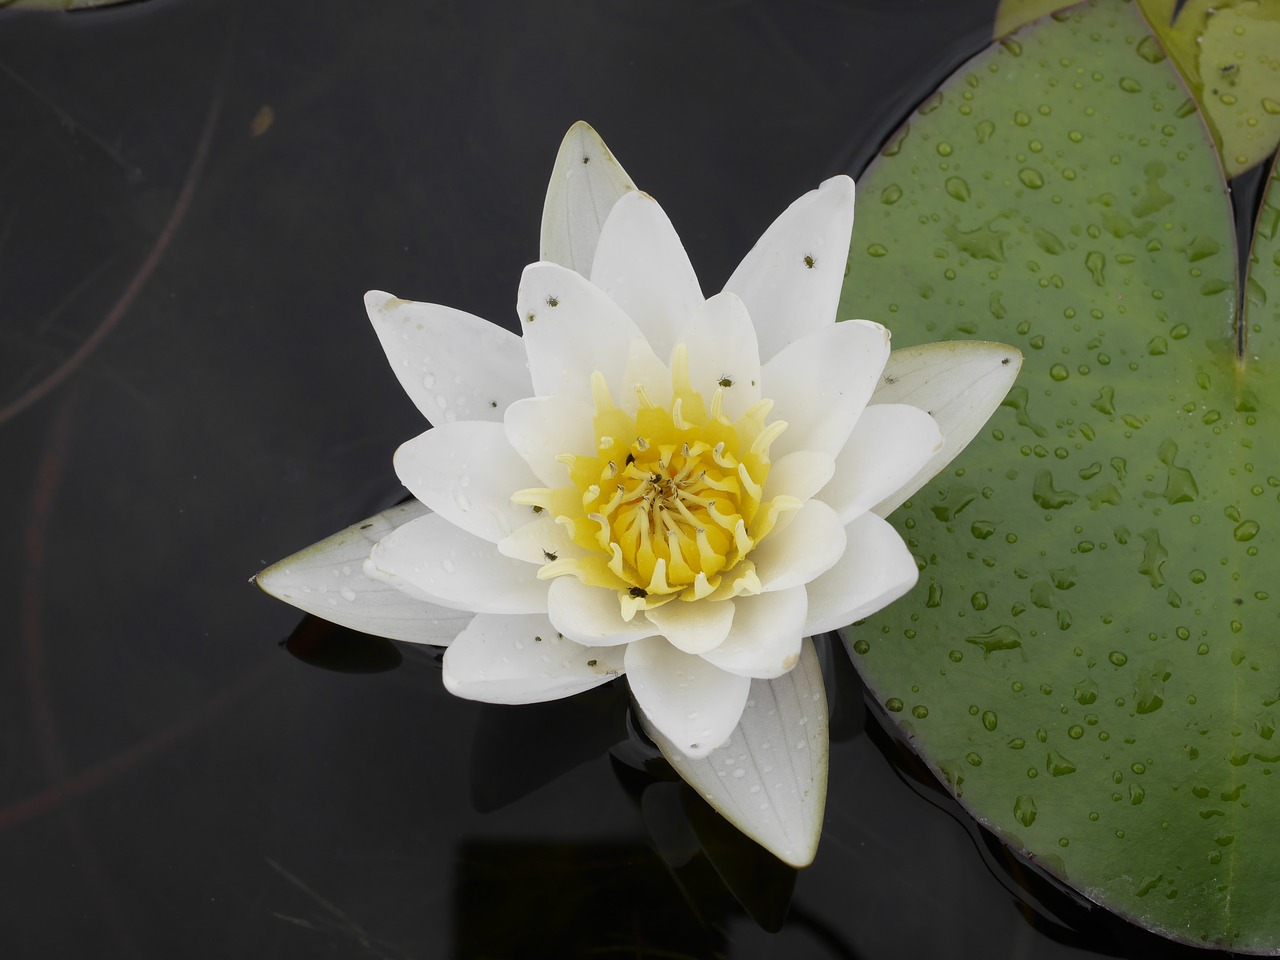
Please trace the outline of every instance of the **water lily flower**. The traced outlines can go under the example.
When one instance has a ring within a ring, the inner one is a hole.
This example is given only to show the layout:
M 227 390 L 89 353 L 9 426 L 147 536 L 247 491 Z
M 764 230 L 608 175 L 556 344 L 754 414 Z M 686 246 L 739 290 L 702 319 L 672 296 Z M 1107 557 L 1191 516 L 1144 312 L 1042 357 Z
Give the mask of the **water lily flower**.
M 719 293 L 706 297 L 674 228 L 656 201 L 635 187 L 591 128 L 578 123 L 562 145 L 544 210 L 542 260 L 525 268 L 516 298 L 520 335 L 451 308 L 369 292 L 367 310 L 397 377 L 432 428 L 399 447 L 394 469 L 415 500 L 280 562 L 256 577 L 266 591 L 329 619 L 397 639 L 444 644 L 443 683 L 458 696 L 505 704 L 561 698 L 625 675 L 640 711 L 666 750 L 690 762 L 708 757 L 738 729 L 755 683 L 783 679 L 801 660 L 804 638 L 850 624 L 906 594 L 917 581 L 917 562 L 884 516 L 950 461 L 1004 398 L 1022 359 L 1014 348 L 992 344 L 939 344 L 891 355 L 889 332 L 876 322 L 836 318 L 854 213 L 854 181 L 839 175 L 798 199 L 769 227 Z

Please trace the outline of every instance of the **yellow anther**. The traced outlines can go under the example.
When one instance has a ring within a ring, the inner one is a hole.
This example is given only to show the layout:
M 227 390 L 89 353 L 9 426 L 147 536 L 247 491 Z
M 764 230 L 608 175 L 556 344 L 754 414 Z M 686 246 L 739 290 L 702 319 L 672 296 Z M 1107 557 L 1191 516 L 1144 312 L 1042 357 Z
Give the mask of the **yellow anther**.
M 649 594 L 665 594 L 670 592 L 671 590 L 667 580 L 667 565 L 665 559 L 659 558 L 655 562 L 653 569 L 653 573 L 647 588 Z
M 591 376 L 595 449 L 589 453 L 565 452 L 556 459 L 568 469 L 567 486 L 520 490 L 512 500 L 549 513 L 563 527 L 574 546 L 572 557 L 557 547 L 538 576 L 574 575 L 585 583 L 617 590 L 623 619 L 633 619 L 636 613 L 674 600 L 715 599 L 759 591 L 759 580 L 749 556 L 781 514 L 800 505 L 790 497 L 761 501 L 769 470 L 769 447 L 786 428 L 784 421 L 765 422 L 773 402 L 761 399 L 732 423 L 724 414 L 724 384 L 712 393 L 710 407 L 691 385 L 687 345 L 677 344 L 671 356 L 671 404 L 658 408 L 642 383 L 632 384 L 639 406 L 634 414 L 617 407 L 601 372 Z
M 517 491 L 511 495 L 512 502 L 520 505 L 535 506 L 547 509 L 551 501 L 553 492 L 550 488 L 526 488 Z
M 690 424 L 685 421 L 682 414 L 683 406 L 683 398 L 678 397 L 673 401 L 672 410 L 672 417 L 675 428 L 682 431 L 690 429 Z
M 751 443 L 750 450 L 752 454 L 762 457 L 767 457 L 768 447 L 787 429 L 787 423 L 783 421 L 774 421 L 762 430 Z
M 600 371 L 594 371 L 591 377 L 591 389 L 594 406 L 597 416 L 613 411 L 616 408 L 604 376 Z
M 687 344 L 680 343 L 675 346 L 672 355 L 672 378 L 673 394 L 689 394 L 694 392 L 689 375 L 688 354 Z

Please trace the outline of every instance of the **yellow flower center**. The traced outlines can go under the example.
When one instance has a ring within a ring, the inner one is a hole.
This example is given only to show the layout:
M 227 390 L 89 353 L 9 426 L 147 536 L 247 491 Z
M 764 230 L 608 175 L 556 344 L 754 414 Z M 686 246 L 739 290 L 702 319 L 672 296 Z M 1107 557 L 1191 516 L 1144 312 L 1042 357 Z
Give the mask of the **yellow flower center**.
M 670 408 L 654 405 L 642 385 L 635 387 L 639 405 L 634 416 L 616 406 L 601 373 L 592 374 L 596 449 L 590 453 L 567 453 L 557 457 L 568 469 L 566 486 L 517 491 L 512 500 L 550 511 L 582 551 L 577 557 L 558 556 L 548 551 L 540 578 L 573 575 L 588 584 L 617 590 L 623 618 L 630 620 L 638 609 L 649 609 L 674 600 L 718 599 L 760 592 L 760 583 L 748 554 L 773 528 L 780 513 L 799 508 L 800 501 L 788 495 L 762 499 L 770 465 L 769 447 L 786 428 L 784 421 L 765 422 L 773 401 L 761 399 L 734 422 L 721 412 L 725 387 L 717 387 L 709 406 L 689 382 L 687 350 L 682 343 L 674 351 Z

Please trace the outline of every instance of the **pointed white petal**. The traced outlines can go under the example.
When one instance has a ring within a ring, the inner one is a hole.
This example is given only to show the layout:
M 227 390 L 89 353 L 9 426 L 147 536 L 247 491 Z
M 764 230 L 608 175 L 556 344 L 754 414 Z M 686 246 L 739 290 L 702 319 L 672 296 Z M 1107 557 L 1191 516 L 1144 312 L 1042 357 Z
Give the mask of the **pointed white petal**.
M 679 333 L 692 313 L 704 300 L 690 261 L 669 219 L 652 197 L 637 191 L 624 195 L 615 205 L 602 229 L 591 270 L 591 279 L 633 319 L 659 357 L 668 357 Z
M 625 665 L 633 695 L 647 723 L 686 756 L 703 757 L 727 740 L 741 717 L 751 684 L 751 680 L 721 670 L 700 657 L 679 651 L 660 636 L 631 642 L 626 648 Z
M 723 411 L 730 420 L 735 420 L 760 399 L 760 363 L 753 320 L 740 299 L 732 293 L 722 293 L 713 297 L 696 309 L 678 339 L 688 346 L 689 371 L 692 386 L 709 401 L 718 388 L 723 390 Z
M 873 393 L 889 354 L 889 333 L 881 325 L 859 320 L 850 320 L 830 325 L 789 345 L 762 368 L 762 394 L 776 402 L 770 417 L 786 421 L 789 427 L 770 448 L 775 458 L 794 450 L 816 450 L 836 456 Z
M 375 542 L 398 527 L 427 514 L 427 508 L 415 501 L 410 501 L 354 525 L 268 567 L 254 577 L 254 581 L 267 593 L 310 613 L 350 629 L 398 640 L 446 645 L 468 624 L 473 614 L 442 607 L 410 596 L 383 581 L 367 577 L 361 569 Z
M 538 479 L 510 445 L 503 424 L 487 421 L 461 421 L 439 425 L 402 445 L 397 451 L 394 460 L 395 470 L 402 483 L 429 508 L 452 523 L 483 539 L 496 542 L 530 519 L 529 506 L 512 504 L 511 495 L 515 490 L 539 485 Z
M 541 566 L 558 558 L 578 556 L 586 552 L 572 541 L 566 528 L 545 512 L 540 515 L 531 515 L 529 507 L 522 507 L 526 514 L 534 518 L 497 543 L 498 550 L 503 555 Z
M 702 654 L 719 646 L 729 634 L 734 618 L 735 605 L 731 598 L 717 601 L 702 600 L 687 602 L 676 600 L 647 611 L 646 615 L 658 632 L 677 649 L 689 654 Z
M 807 609 L 806 587 L 799 586 L 789 589 L 736 598 L 736 610 L 732 628 L 724 642 L 717 647 L 702 654 L 704 659 L 729 672 L 754 678 L 769 679 L 781 676 L 795 667 L 799 658 Z
M 365 572 L 397 585 L 404 584 L 432 601 L 455 609 L 491 613 L 545 613 L 547 584 L 537 579 L 537 566 L 502 556 L 495 545 L 470 534 L 437 515 L 429 514 L 399 528 L 379 541 L 371 553 Z
M 438 424 L 456 420 L 500 420 L 509 403 L 533 393 L 521 337 L 487 321 L 448 307 L 402 300 L 380 291 L 371 291 L 364 297 L 368 314 L 395 374 L 411 400 L 430 422 Z
M 518 295 L 518 308 L 534 391 L 536 396 L 567 396 L 590 403 L 592 399 L 591 374 L 599 370 L 612 388 L 621 395 L 632 350 L 652 352 L 633 320 L 602 291 L 580 275 L 553 263 L 534 263 L 524 269 Z
M 875 403 L 906 403 L 920 408 L 931 414 L 942 430 L 944 440 L 942 449 L 910 479 L 873 508 L 878 515 L 886 516 L 949 464 L 973 438 L 999 406 L 1012 386 L 1021 367 L 1022 355 L 1016 348 L 999 343 L 949 341 L 906 348 L 891 355 L 873 398 Z
M 478 614 L 446 652 L 443 665 L 443 681 L 447 690 L 460 697 L 493 703 L 520 704 L 559 699 L 590 689 L 623 673 L 623 650 L 590 649 L 558 636 L 545 614 L 511 615 Z
M 765 232 L 724 287 L 742 297 L 757 327 L 761 360 L 768 361 L 785 346 L 836 321 L 835 314 L 844 277 L 854 215 L 854 182 L 844 175 L 829 179 L 791 204 Z
M 804 633 L 811 635 L 843 627 L 883 608 L 909 591 L 919 578 L 915 561 L 899 535 L 887 522 L 870 511 L 857 517 L 845 527 L 848 546 L 839 562 L 807 585 L 809 609 Z
M 780 495 L 792 496 L 803 501 L 812 497 L 830 481 L 836 468 L 836 462 L 830 454 L 815 451 L 799 450 L 785 455 L 770 466 L 764 489 L 763 499 L 768 500 Z
M 846 549 L 846 533 L 832 508 L 818 500 L 810 500 L 791 516 L 790 522 L 771 531 L 750 554 L 764 592 L 788 589 L 805 584 L 836 564 Z
M 553 488 L 563 486 L 568 480 L 568 468 L 555 458 L 562 454 L 591 454 L 596 440 L 592 435 L 593 408 L 579 399 L 564 397 L 533 397 L 513 403 L 506 411 L 505 428 L 509 443 L 527 463 L 542 484 Z
M 835 473 L 818 497 L 836 510 L 843 525 L 897 491 L 942 449 L 943 437 L 936 421 L 921 409 L 905 404 L 872 404 L 865 409 L 836 461 Z
M 548 597 L 548 613 L 557 630 L 573 640 L 592 647 L 620 645 L 651 636 L 656 632 L 643 613 L 639 611 L 630 622 L 623 620 L 617 595 L 614 591 L 584 584 L 572 576 L 560 576 L 551 581 Z
M 742 717 L 728 742 L 704 758 L 691 758 L 651 723 L 646 729 L 676 771 L 735 827 L 783 861 L 797 868 L 808 866 L 814 859 L 820 835 L 826 799 L 829 744 L 827 707 L 822 678 L 812 641 L 804 640 L 798 667 L 778 679 L 753 681 Z
M 562 141 L 547 190 L 542 219 L 540 259 L 558 263 L 583 275 L 589 274 L 601 228 L 616 201 L 635 186 L 594 129 L 579 120 L 570 129 Z

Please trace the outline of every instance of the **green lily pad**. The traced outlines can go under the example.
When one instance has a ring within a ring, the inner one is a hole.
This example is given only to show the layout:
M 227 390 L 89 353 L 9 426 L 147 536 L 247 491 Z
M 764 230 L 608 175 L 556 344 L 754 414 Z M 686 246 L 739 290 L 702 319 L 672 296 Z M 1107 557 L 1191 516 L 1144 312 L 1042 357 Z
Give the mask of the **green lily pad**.
M 1189 85 L 1211 129 L 1228 175 L 1235 176 L 1268 158 L 1280 143 L 1280 5 L 1271 0 L 1187 0 L 1174 17 L 1177 0 L 1138 0 L 1154 31 L 1170 54 Z
M 849 274 L 839 315 L 880 319 L 893 329 L 895 346 L 948 338 L 1007 340 L 1026 354 L 1021 379 L 987 428 L 949 470 L 891 517 L 922 565 L 915 593 L 845 634 L 855 661 L 879 702 L 971 812 L 1008 842 L 1097 902 L 1175 940 L 1255 951 L 1280 948 L 1280 677 L 1275 650 L 1280 581 L 1280 455 L 1270 440 L 1280 389 L 1268 358 L 1278 353 L 1275 189 L 1255 253 L 1246 359 L 1236 358 L 1237 265 L 1230 206 L 1214 151 L 1182 84 L 1132 4 L 1098 0 L 1027 28 L 968 63 L 894 137 L 860 182 Z
M 1249 262 L 1244 313 L 1246 353 L 1251 355 L 1266 349 L 1269 355 L 1280 325 L 1280 154 L 1274 158 L 1270 178 L 1259 213 Z
M 992 37 L 999 39 L 1032 22 L 1053 12 L 1071 5 L 1067 0 L 1000 0 L 996 13 Z
M 1280 4 L 1272 0 L 1137 0 L 1160 44 L 1170 54 L 1186 82 L 1210 130 L 1228 175 L 1234 177 L 1268 158 L 1280 144 Z M 1070 6 L 1062 0 L 1001 0 L 995 17 L 994 37 L 1001 37 L 1039 17 Z

